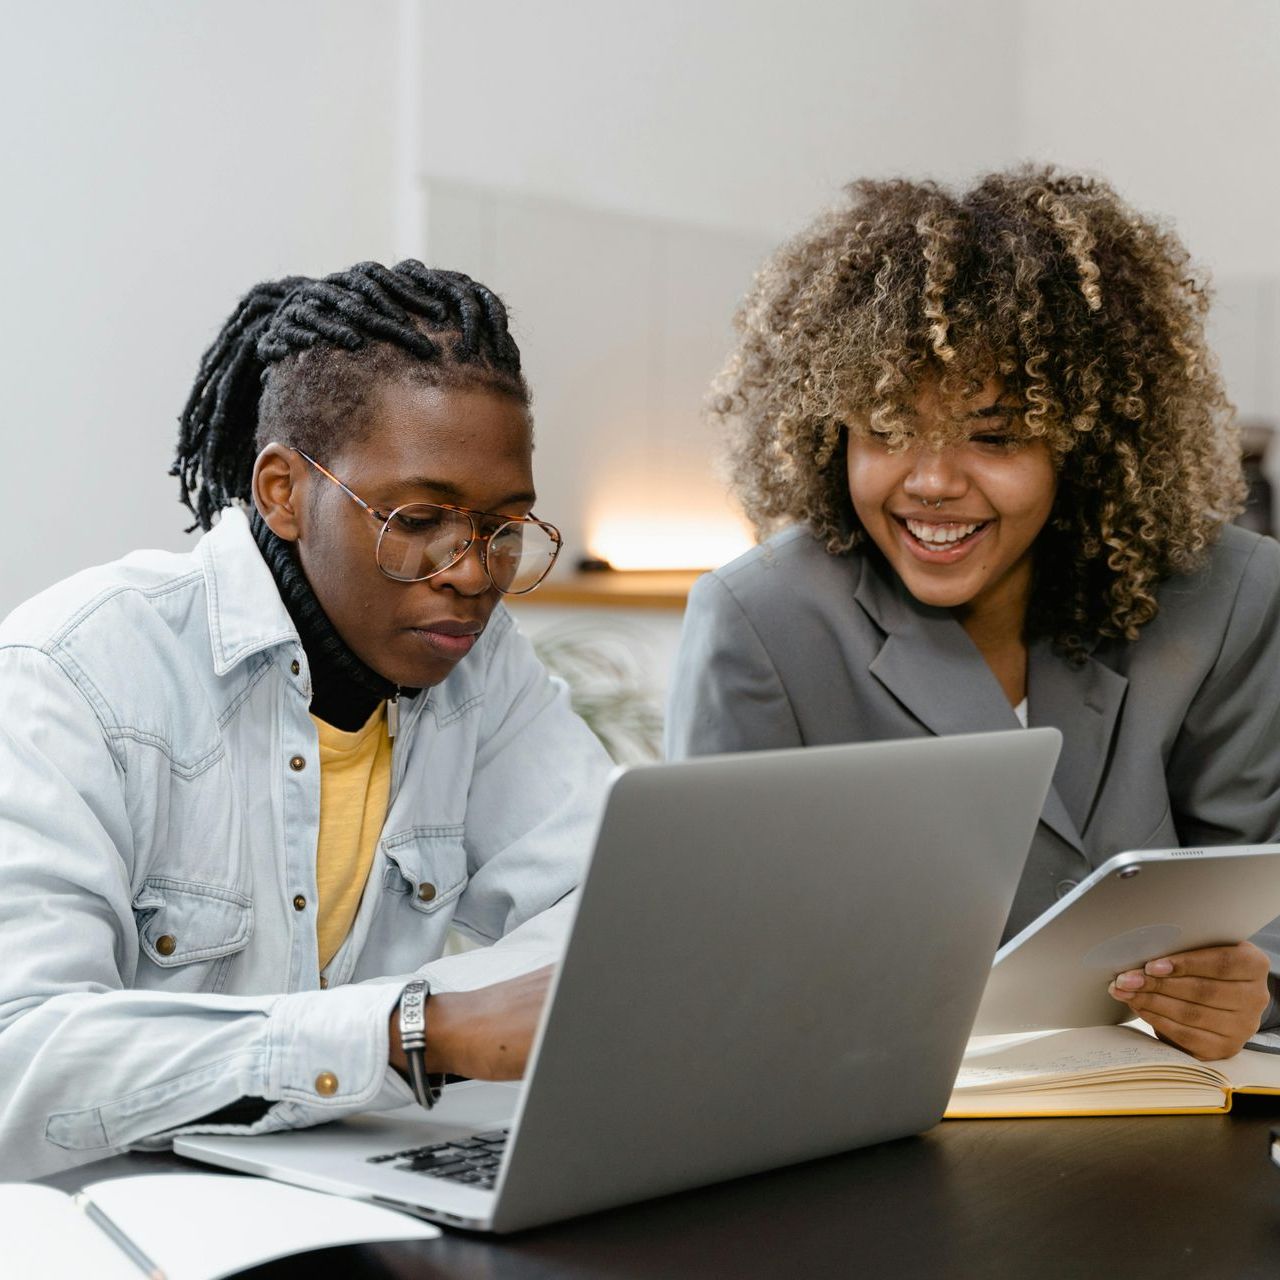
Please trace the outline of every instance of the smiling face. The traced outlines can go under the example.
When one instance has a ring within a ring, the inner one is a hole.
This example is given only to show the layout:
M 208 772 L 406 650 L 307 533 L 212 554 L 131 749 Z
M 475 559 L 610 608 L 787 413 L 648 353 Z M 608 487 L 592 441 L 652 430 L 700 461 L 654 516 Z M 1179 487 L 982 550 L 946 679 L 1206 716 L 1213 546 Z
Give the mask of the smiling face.
M 858 520 L 913 596 L 924 604 L 956 610 L 962 619 L 998 616 L 1006 627 L 1022 631 L 1032 578 L 1033 544 L 1051 514 L 1057 485 L 1052 455 L 1043 440 L 1020 440 L 1009 433 L 1016 409 L 1001 402 L 999 382 L 993 381 L 960 408 L 960 425 L 967 438 L 935 448 L 921 443 L 894 452 L 874 436 L 849 435 L 847 454 L 849 493 Z M 952 424 L 935 386 L 926 386 L 916 400 L 916 437 L 927 439 L 933 429 Z
M 255 501 L 275 533 L 296 543 L 300 564 L 322 608 L 348 647 L 367 665 L 388 680 L 405 687 L 428 687 L 444 680 L 475 643 L 500 598 L 481 564 L 477 542 L 457 563 L 427 579 L 408 583 L 388 579 L 379 569 L 375 558 L 380 523 L 292 449 L 274 443 L 262 451 L 255 470 Z M 360 439 L 335 449 L 324 460 L 325 467 L 366 503 L 384 513 L 409 502 L 439 503 L 516 517 L 530 513 L 534 501 L 531 421 L 527 410 L 516 398 L 485 389 L 463 390 L 396 382 L 381 386 L 369 408 L 370 420 Z

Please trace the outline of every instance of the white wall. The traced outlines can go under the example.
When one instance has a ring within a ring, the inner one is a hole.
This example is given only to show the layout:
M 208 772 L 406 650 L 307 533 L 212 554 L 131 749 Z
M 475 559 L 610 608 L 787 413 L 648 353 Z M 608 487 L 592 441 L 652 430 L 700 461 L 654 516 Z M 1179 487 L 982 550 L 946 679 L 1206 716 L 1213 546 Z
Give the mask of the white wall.
M 652 0 L 587 4 L 576 0 L 488 0 L 483 6 L 420 0 L 424 120 L 419 142 L 423 171 L 430 176 L 515 189 L 587 205 L 779 236 L 799 226 L 855 175 L 927 172 L 959 178 L 1012 153 L 1018 133 L 1014 67 L 1022 6 L 1019 0 L 858 0 Z
M 1103 172 L 1139 207 L 1169 214 L 1195 253 L 1224 276 L 1280 275 L 1280 163 L 1280 6 L 1273 0 L 1079 0 L 1067 5 L 1025 0 L 1022 55 L 1020 59 L 1018 148 L 1025 153 Z
M 6 0 L 0 9 L 0 152 L 4 156 L 0 216 L 5 303 L 0 310 L 0 371 L 6 396 L 0 419 L 0 613 L 59 576 L 142 545 L 186 546 L 176 481 L 168 477 L 179 414 L 202 352 L 242 292 L 257 280 L 291 272 L 328 271 L 359 259 L 394 255 L 395 0 L 219 0 L 215 3 L 70 0 L 42 6 Z
M 1138 207 L 1170 216 L 1197 259 L 1211 268 L 1218 288 L 1211 328 L 1232 395 L 1245 416 L 1280 420 L 1280 170 L 1280 5 L 1273 0 L 1084 0 L 1067 6 L 1042 0 L 932 0 L 834 5 L 825 0 L 656 0 L 643 4 L 492 0 L 481 9 L 433 0 L 404 0 L 418 21 L 413 37 L 421 69 L 415 145 L 406 152 L 423 190 L 442 179 L 614 210 L 658 224 L 665 219 L 717 228 L 723 237 L 766 246 L 800 226 L 852 176 L 902 173 L 958 180 L 1029 157 L 1102 172 Z M 511 275 L 511 302 L 530 313 L 535 392 L 556 406 L 582 388 L 565 367 L 576 300 L 600 301 L 599 277 L 531 234 L 522 249 L 543 273 L 532 293 L 533 269 Z M 609 499 L 606 459 L 582 454 L 584 475 L 572 481 L 580 510 L 560 509 L 570 529 L 588 525 L 587 484 Z M 620 377 L 576 409 L 595 411 L 610 395 L 648 413 L 639 380 Z M 595 451 L 625 457 L 635 424 L 626 414 L 604 414 L 613 423 Z M 674 475 L 682 459 L 668 449 L 656 468 Z M 541 321 L 549 304 L 560 321 L 549 339 Z M 452 252 L 457 239 L 437 236 L 430 249 Z M 541 359 L 547 341 L 561 343 L 554 360 Z M 586 365 L 604 338 L 589 334 Z M 544 418 L 544 448 L 555 430 L 558 422 Z M 612 323 L 627 331 L 633 319 L 623 312 Z M 434 215 L 419 208 L 416 225 L 427 226 Z M 559 270 L 551 301 L 542 293 Z
M 622 562 L 644 533 L 649 566 L 718 564 L 750 543 L 712 469 L 713 437 L 700 412 L 709 383 L 732 343 L 730 318 L 764 255 L 858 174 L 926 171 L 961 179 L 1014 146 L 1017 124 L 1004 84 L 954 55 L 978 27 L 990 57 L 1010 62 L 1018 40 L 1018 0 L 985 0 L 961 7 L 944 0 L 836 6 L 821 0 L 652 0 L 646 4 L 492 1 L 481 8 L 429 0 L 408 0 L 421 67 L 414 116 L 422 245 L 430 261 L 476 273 L 509 301 L 534 391 L 539 440 L 535 463 L 541 510 L 565 529 L 570 560 L 590 549 Z M 669 531 L 674 545 L 654 545 Z
M 1280 116 L 1280 5 L 1273 0 L 1079 0 L 1067 5 L 1025 0 L 1018 88 L 1018 149 L 1027 155 L 1104 173 L 1137 207 L 1169 216 L 1195 258 L 1211 269 L 1219 300 L 1211 327 L 1232 394 L 1244 415 L 1280 419 Z
M 694 0 L 539 0 L 459 4 L 436 0 L 62 0 L 49 5 L 0 0 L 0 242 L 4 247 L 6 304 L 0 317 L 0 458 L 0 612 L 59 575 L 138 545 L 186 545 L 169 466 L 177 417 L 203 347 L 248 284 L 283 272 L 332 270 L 364 257 L 391 259 L 425 244 L 421 191 L 440 179 L 722 231 L 725 245 L 767 244 L 800 225 L 854 174 L 927 173 L 957 179 L 1031 155 L 1101 169 L 1140 206 L 1167 212 L 1222 284 L 1223 304 L 1216 322 L 1232 391 L 1246 412 L 1280 415 L 1280 172 L 1273 159 L 1280 133 L 1280 6 L 1272 0 L 1080 0 L 1069 6 L 1042 0 Z M 536 388 L 543 409 L 576 390 L 552 371 Z M 606 415 L 601 442 L 626 438 L 624 415 Z M 532 359 L 557 336 L 530 335 Z M 575 301 L 568 292 L 551 301 L 569 318 Z
M 511 306 L 511 323 L 534 396 L 537 512 L 558 525 L 565 537 L 564 568 L 570 568 L 585 552 L 604 556 L 620 568 L 708 568 L 732 558 L 752 544 L 744 522 L 713 472 L 714 436 L 700 414 L 705 394 L 732 343 L 731 316 L 758 263 L 773 246 L 769 237 L 660 219 L 606 212 L 563 201 L 459 183 L 431 181 L 424 188 L 424 249 L 429 261 L 471 273 L 499 292 Z

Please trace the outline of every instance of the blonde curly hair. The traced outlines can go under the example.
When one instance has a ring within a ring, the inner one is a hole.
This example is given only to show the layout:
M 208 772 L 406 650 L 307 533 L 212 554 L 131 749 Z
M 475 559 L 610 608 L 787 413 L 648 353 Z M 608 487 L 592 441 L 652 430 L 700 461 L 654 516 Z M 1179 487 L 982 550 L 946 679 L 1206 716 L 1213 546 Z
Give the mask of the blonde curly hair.
M 1047 635 L 1076 658 L 1105 637 L 1130 641 L 1156 613 L 1159 581 L 1200 566 L 1222 525 L 1241 510 L 1244 490 L 1234 414 L 1204 335 L 1208 287 L 1173 231 L 1129 207 L 1104 181 L 1025 166 L 987 176 L 958 194 L 931 182 L 859 181 L 847 188 L 848 204 L 826 213 L 765 263 L 735 319 L 740 341 L 713 388 L 712 411 L 726 427 L 731 485 L 761 537 L 785 523 L 806 523 L 832 554 L 847 553 L 866 539 L 851 506 L 845 466 L 846 433 L 875 433 L 895 448 L 911 441 L 913 400 L 923 382 L 935 380 L 954 418 L 930 434 L 935 447 L 960 434 L 960 405 L 997 377 L 1020 409 L 1013 433 L 1047 442 L 1060 484 L 1053 512 L 1038 539 L 1028 633 Z

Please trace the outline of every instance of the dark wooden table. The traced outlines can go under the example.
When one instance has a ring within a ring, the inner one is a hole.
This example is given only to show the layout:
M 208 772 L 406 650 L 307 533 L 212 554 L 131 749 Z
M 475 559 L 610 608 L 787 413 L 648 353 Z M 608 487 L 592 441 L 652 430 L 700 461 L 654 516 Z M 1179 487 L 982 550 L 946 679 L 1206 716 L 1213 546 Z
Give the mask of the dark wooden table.
M 1280 1277 L 1280 1172 L 1268 1162 L 1268 1130 L 1280 1122 L 1280 1098 L 1241 1098 L 1233 1115 L 948 1122 L 921 1136 L 503 1238 L 447 1232 L 441 1240 L 332 1250 L 280 1260 L 245 1275 L 283 1280 L 288 1277 L 455 1277 L 470 1280 L 557 1280 L 691 1277 L 808 1280 L 812 1277 L 1017 1277 L 1022 1280 L 1166 1277 Z M 173 1157 L 129 1154 L 44 1179 L 68 1191 L 96 1178 L 200 1166 Z

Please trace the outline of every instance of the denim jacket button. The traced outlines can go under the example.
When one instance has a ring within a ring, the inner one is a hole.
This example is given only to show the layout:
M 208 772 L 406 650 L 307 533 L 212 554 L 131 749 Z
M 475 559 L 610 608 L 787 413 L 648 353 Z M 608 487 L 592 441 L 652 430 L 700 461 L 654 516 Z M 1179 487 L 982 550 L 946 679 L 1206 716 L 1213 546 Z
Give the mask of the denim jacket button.
M 300 912 L 305 910 L 307 906 L 307 901 L 304 895 L 298 894 L 293 899 L 293 906 L 296 911 Z
M 325 1097 L 331 1097 L 338 1091 L 339 1085 L 338 1078 L 331 1072 L 326 1071 L 320 1073 L 316 1078 L 314 1084 L 315 1089 L 318 1094 Z
M 296 772 L 302 771 L 306 766 L 305 758 L 299 755 L 295 755 L 290 759 L 289 764 L 291 769 Z
M 290 662 L 290 670 L 292 675 L 297 676 L 300 674 L 301 668 L 299 661 L 295 659 Z
M 431 883 L 422 883 L 419 887 L 417 895 L 420 901 L 425 902 L 430 902 L 435 898 L 437 891 L 435 885 Z
M 176 938 L 170 934 L 163 934 L 158 937 L 155 944 L 156 951 L 161 955 L 167 957 L 172 955 L 176 948 Z

